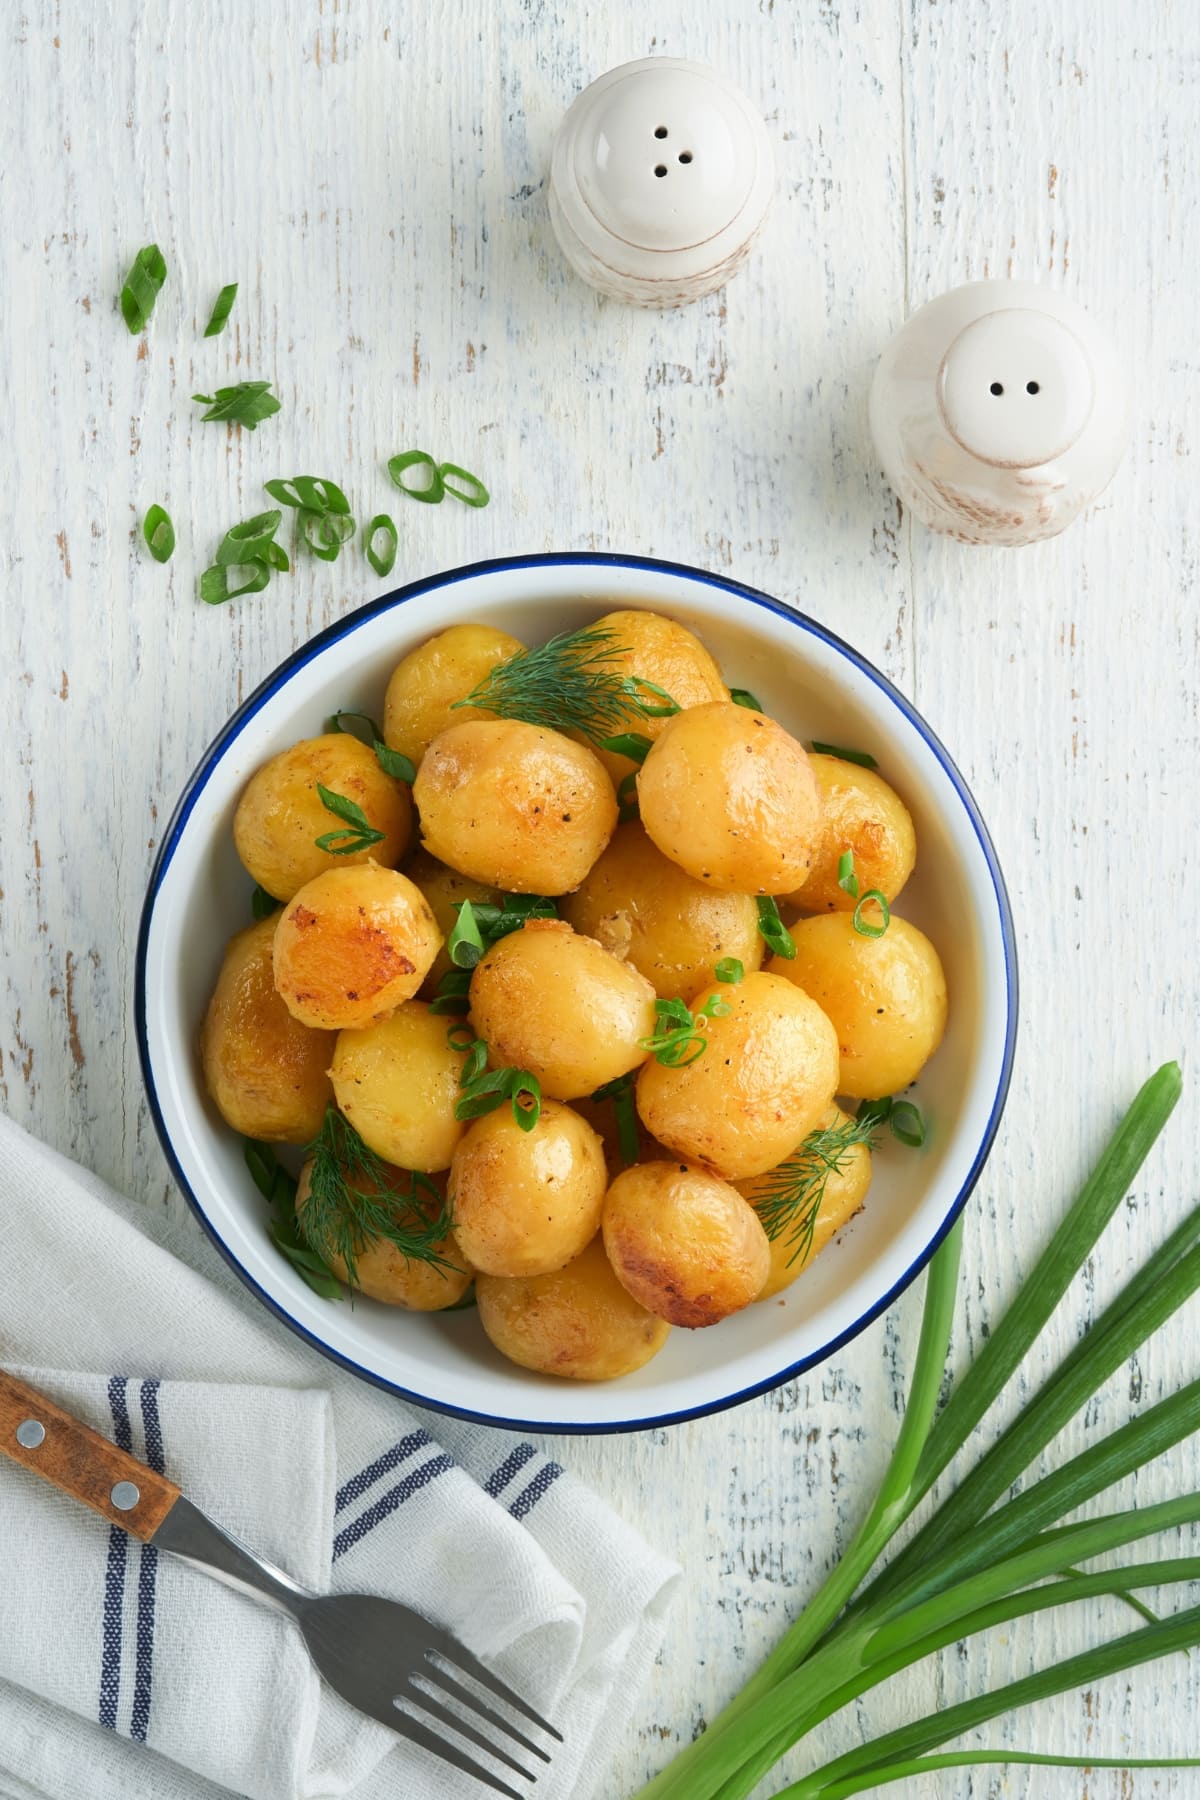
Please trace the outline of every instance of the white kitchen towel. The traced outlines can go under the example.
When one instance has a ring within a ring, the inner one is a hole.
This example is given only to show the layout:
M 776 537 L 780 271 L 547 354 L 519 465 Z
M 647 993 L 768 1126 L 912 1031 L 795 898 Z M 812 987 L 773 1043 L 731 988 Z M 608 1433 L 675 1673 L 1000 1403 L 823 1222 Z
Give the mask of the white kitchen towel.
M 604 1773 L 613 1748 L 635 1724 L 637 1698 L 657 1652 L 678 1572 L 530 1441 L 420 1413 L 338 1371 L 255 1307 L 197 1232 L 180 1233 L 0 1119 L 0 1209 L 6 1249 L 0 1268 L 0 1361 L 175 1480 L 206 1512 L 301 1582 L 321 1591 L 376 1591 L 404 1601 L 443 1624 L 558 1724 L 566 1739 L 536 1786 L 543 1800 L 611 1800 Z M 17 1800 L 217 1800 L 231 1792 L 250 1800 L 480 1800 L 487 1790 L 358 1714 L 318 1681 L 290 1623 L 174 1558 L 139 1545 L 3 1458 L 0 1462 L 0 1792 Z

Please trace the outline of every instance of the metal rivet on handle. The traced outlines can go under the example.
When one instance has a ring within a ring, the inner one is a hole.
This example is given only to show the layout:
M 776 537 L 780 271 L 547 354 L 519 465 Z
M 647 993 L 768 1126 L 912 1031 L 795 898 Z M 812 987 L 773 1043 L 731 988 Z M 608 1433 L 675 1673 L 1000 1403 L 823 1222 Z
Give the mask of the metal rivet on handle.
M 46 1434 L 44 1425 L 38 1420 L 30 1418 L 23 1421 L 18 1425 L 15 1433 L 17 1442 L 24 1448 L 32 1450 L 38 1448 L 44 1441 Z
M 114 1486 L 111 1492 L 111 1502 L 118 1510 L 127 1511 L 133 1509 L 138 1503 L 140 1499 L 140 1489 L 131 1481 L 121 1481 Z

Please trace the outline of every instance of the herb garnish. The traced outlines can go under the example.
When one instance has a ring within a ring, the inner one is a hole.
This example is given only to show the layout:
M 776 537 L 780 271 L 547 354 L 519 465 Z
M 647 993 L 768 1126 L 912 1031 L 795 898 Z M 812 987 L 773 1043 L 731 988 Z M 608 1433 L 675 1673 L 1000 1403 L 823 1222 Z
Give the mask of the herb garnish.
M 217 564 L 204 571 L 200 577 L 199 592 L 202 601 L 210 605 L 220 604 L 248 593 L 260 592 L 268 585 L 272 565 L 265 560 L 241 566 Z M 240 573 L 246 577 L 241 585 L 230 586 Z
M 575 730 L 597 745 L 628 721 L 630 714 L 641 717 L 669 717 L 681 709 L 660 686 L 643 678 L 622 673 L 618 665 L 626 652 L 617 641 L 617 633 L 606 627 L 593 627 L 552 637 L 546 644 L 519 653 L 493 667 L 465 699 L 454 703 L 454 707 L 476 707 L 502 718 L 518 719 L 564 732 Z
M 312 554 L 321 560 L 331 562 L 337 559 L 343 545 L 353 538 L 356 527 L 352 515 L 326 511 L 306 510 L 301 511 L 298 516 L 301 539 Z
M 228 422 L 245 426 L 249 430 L 255 430 L 257 425 L 280 410 L 280 401 L 270 393 L 271 383 L 267 381 L 250 381 L 216 389 L 213 395 L 193 394 L 191 399 L 210 408 L 202 416 L 203 421 Z
M 383 513 L 374 516 L 364 531 L 363 546 L 368 560 L 377 575 L 385 577 L 390 573 L 395 563 L 398 546 L 398 535 L 395 524 L 389 514 Z M 385 547 L 382 551 L 375 548 L 375 538 L 382 533 L 385 539 Z
M 165 279 L 167 271 L 164 257 L 156 243 L 141 248 L 135 257 L 121 290 L 120 305 L 127 328 L 132 335 L 137 335 L 145 329 Z
M 782 921 L 776 901 L 772 896 L 758 896 L 757 901 L 758 925 L 759 932 L 773 952 L 790 961 L 796 957 L 796 946 L 794 940 Z
M 279 504 L 302 512 L 327 513 L 349 515 L 351 509 L 347 497 L 337 484 L 329 479 L 310 476 L 297 476 L 289 479 L 275 478 L 264 483 L 264 488 Z
M 739 959 L 727 957 L 722 959 L 715 964 L 714 973 L 717 981 L 729 984 L 736 984 L 742 981 L 744 974 L 744 965 Z
M 333 855 L 348 855 L 355 854 L 384 840 L 385 833 L 373 827 L 362 808 L 354 801 L 327 788 L 318 781 L 317 792 L 325 809 L 344 822 L 344 827 L 321 835 L 315 841 L 316 847 Z
M 640 818 L 637 790 L 638 769 L 636 768 L 627 773 L 619 782 L 616 792 L 618 804 L 618 823 L 623 824 L 635 821 Z
M 452 1049 L 466 1053 L 459 1079 L 461 1095 L 455 1107 L 455 1118 L 461 1120 L 472 1120 L 491 1113 L 509 1099 L 515 1121 L 524 1132 L 532 1131 L 541 1115 L 541 1091 L 539 1082 L 531 1072 L 511 1067 L 487 1069 L 487 1043 L 475 1036 L 468 1025 L 459 1024 L 449 1027 L 447 1041 Z
M 228 530 L 216 553 L 215 560 L 217 565 L 245 565 L 257 561 L 265 561 L 274 542 L 276 532 L 282 520 L 282 514 L 277 508 L 260 513 Z
M 654 1036 L 638 1039 L 639 1047 L 651 1054 L 661 1065 L 672 1068 L 689 1066 L 703 1055 L 707 1047 L 707 1039 L 696 1023 L 699 1019 L 723 1016 L 731 1011 L 730 1005 L 717 994 L 709 996 L 697 1013 L 693 1014 L 682 999 L 656 999 L 655 1010 L 659 1023 Z
M 437 504 L 443 499 L 444 485 L 439 466 L 436 461 L 428 452 L 418 449 L 414 449 L 394 455 L 388 461 L 387 466 L 390 478 L 395 486 L 407 496 L 423 503 Z M 403 472 L 412 467 L 423 467 L 430 471 L 428 480 L 422 486 L 414 487 L 402 480 Z
M 878 768 L 877 760 L 867 752 L 838 746 L 813 740 L 811 747 L 812 753 L 830 756 L 873 770 Z
M 355 710 L 341 709 L 333 714 L 326 722 L 326 730 L 330 733 L 343 733 L 357 737 L 361 741 L 366 741 L 356 732 L 347 732 L 341 721 L 346 719 L 359 721 L 367 727 L 371 745 L 381 769 L 391 777 L 410 785 L 416 780 L 416 768 L 410 758 L 386 745 L 379 726 L 369 715 Z
M 150 553 L 157 562 L 164 563 L 168 561 L 175 547 L 176 539 L 172 520 L 164 508 L 156 503 L 148 509 L 143 522 L 143 535 Z
M 343 1286 L 321 1256 L 300 1237 L 295 1208 L 297 1182 L 278 1162 L 274 1149 L 270 1144 L 243 1138 L 243 1148 L 246 1165 L 257 1187 L 276 1211 L 268 1226 L 270 1239 L 310 1288 L 324 1299 L 339 1300 L 343 1297 Z
M 890 907 L 886 897 L 881 890 L 873 887 L 860 895 L 860 885 L 854 869 L 853 851 L 846 850 L 839 856 L 837 880 L 838 886 L 857 902 L 852 917 L 853 929 L 862 935 L 872 938 L 882 937 L 890 924 Z M 864 909 L 869 901 L 875 901 L 883 914 L 882 925 L 869 924 L 864 917 Z
M 445 462 L 439 466 L 438 473 L 443 485 L 444 492 L 474 508 L 481 508 L 488 505 L 490 498 L 489 492 L 476 475 L 453 463 Z M 464 483 L 465 487 L 454 486 L 455 480 Z
M 736 704 L 748 709 L 763 712 L 762 705 L 753 693 L 749 690 L 741 688 L 730 689 L 730 699 Z
M 251 908 L 253 917 L 256 921 L 260 921 L 271 916 L 279 907 L 281 903 L 260 885 L 256 885 L 251 896 Z
M 914 1147 L 924 1141 L 924 1124 L 919 1111 L 911 1102 L 894 1102 L 890 1097 L 861 1104 L 856 1117 L 811 1131 L 792 1154 L 772 1171 L 770 1185 L 756 1194 L 751 1202 L 769 1239 L 773 1241 L 786 1234 L 791 1250 L 787 1263 L 806 1262 L 812 1251 L 814 1233 L 830 1176 L 841 1171 L 857 1145 L 875 1148 L 877 1130 L 886 1119 L 899 1140 Z M 920 1135 L 905 1135 L 912 1131 L 909 1114 L 919 1123 Z M 895 1115 L 904 1108 L 904 1115 L 898 1127 Z
M 620 1153 L 624 1166 L 629 1167 L 639 1159 L 639 1133 L 634 1090 L 637 1070 L 627 1073 L 603 1085 L 592 1093 L 591 1098 L 595 1103 L 609 1100 L 613 1103 L 616 1120 Z
M 557 919 L 555 901 L 542 896 L 510 893 L 502 895 L 500 904 L 465 901 L 457 903 L 458 915 L 447 942 L 447 951 L 458 970 L 472 970 L 489 948 L 501 938 L 518 930 L 530 919 Z
M 600 741 L 599 748 L 629 758 L 640 766 L 644 762 L 652 747 L 652 740 L 643 734 L 637 733 L 621 733 L 604 738 Z
M 218 335 L 222 332 L 232 310 L 238 290 L 237 282 L 222 286 L 203 335 L 208 338 Z

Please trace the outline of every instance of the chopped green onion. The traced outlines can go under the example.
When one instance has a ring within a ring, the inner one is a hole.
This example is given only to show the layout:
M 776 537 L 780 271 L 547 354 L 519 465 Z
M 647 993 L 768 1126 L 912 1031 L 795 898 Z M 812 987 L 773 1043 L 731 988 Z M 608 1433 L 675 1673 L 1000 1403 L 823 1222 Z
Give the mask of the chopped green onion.
M 884 1096 L 871 1100 L 862 1100 L 856 1112 L 857 1120 L 869 1129 L 873 1129 L 884 1122 L 890 1117 L 894 1103 L 892 1096 Z
M 165 279 L 167 271 L 164 257 L 156 244 L 149 244 L 138 251 L 127 275 L 120 294 L 120 305 L 127 328 L 132 335 L 137 335 L 145 329 Z
M 203 572 L 200 578 L 199 588 L 201 600 L 210 605 L 217 605 L 249 593 L 261 592 L 269 583 L 271 568 L 263 562 L 255 561 L 242 567 L 240 572 L 247 577 L 241 586 L 229 586 L 239 572 L 234 565 L 216 564 Z
M 870 938 L 880 938 L 885 934 L 890 923 L 890 907 L 885 895 L 878 889 L 869 889 L 859 898 L 852 917 L 853 928 L 858 933 Z M 870 901 L 876 902 L 883 915 L 882 923 L 878 925 L 869 924 L 863 916 L 865 908 Z
M 432 456 L 421 450 L 411 450 L 393 456 L 387 463 L 388 472 L 395 486 L 408 496 L 424 503 L 435 504 L 443 500 L 444 484 L 439 467 Z M 430 473 L 428 481 L 420 487 L 411 486 L 401 478 L 407 469 L 418 466 L 429 469 Z
M 442 976 L 436 996 L 429 1004 L 430 1013 L 434 1015 L 465 1015 L 469 1010 L 469 991 L 471 970 L 451 968 Z
M 299 476 L 289 479 L 275 478 L 264 483 L 265 490 L 283 506 L 302 511 L 346 515 L 350 513 L 350 504 L 345 494 L 331 479 L 308 476 Z
M 374 516 L 366 528 L 364 534 L 364 547 L 367 558 L 377 575 L 384 578 L 390 573 L 395 563 L 398 546 L 398 536 L 395 524 L 389 514 L 382 513 Z M 385 536 L 385 548 L 381 551 L 376 550 L 374 540 L 381 532 Z
M 222 332 L 232 310 L 238 290 L 238 284 L 235 282 L 222 287 L 213 308 L 210 318 L 203 335 L 208 338 L 218 335 Z
M 452 962 L 459 968 L 473 969 L 484 955 L 486 947 L 475 917 L 474 909 L 470 900 L 464 900 L 459 904 L 456 921 L 450 932 L 446 947 Z
M 892 1133 L 900 1142 L 912 1147 L 922 1147 L 926 1138 L 926 1124 L 920 1109 L 910 1101 L 898 1101 L 893 1105 L 888 1121 Z
M 705 1053 L 708 1041 L 695 1022 L 700 1018 L 725 1016 L 731 1011 L 730 1004 L 715 994 L 709 996 L 695 1015 L 681 999 L 656 999 L 655 1010 L 659 1023 L 653 1036 L 638 1039 L 638 1045 L 654 1057 L 662 1066 L 674 1068 L 687 1067 Z
M 379 725 L 368 715 L 357 710 L 341 709 L 333 714 L 326 722 L 326 730 L 331 733 L 341 733 L 346 729 L 341 723 L 342 719 L 359 720 L 366 726 L 369 734 L 369 745 L 373 750 L 380 767 L 390 776 L 409 785 L 416 780 L 416 768 L 409 757 L 385 745 Z M 348 733 L 364 741 L 357 733 Z
M 735 688 L 730 690 L 730 697 L 732 702 L 747 709 L 763 712 L 763 706 L 752 692 L 743 688 Z
M 496 1110 L 506 1099 L 510 1101 L 515 1122 L 524 1131 L 532 1130 L 541 1113 L 541 1089 L 536 1077 L 529 1071 L 510 1067 L 486 1069 L 487 1048 L 483 1040 L 474 1037 L 469 1026 L 456 1025 L 447 1032 L 447 1041 L 453 1049 L 468 1052 L 459 1079 L 461 1094 L 455 1106 L 455 1117 L 460 1120 L 473 1120 Z
M 840 855 L 838 864 L 837 879 L 838 886 L 855 900 L 859 899 L 860 889 L 858 879 L 854 871 L 853 851 L 847 850 Z
M 619 1148 L 624 1166 L 629 1167 L 639 1159 L 639 1135 L 634 1088 L 637 1071 L 631 1071 L 598 1088 L 590 1097 L 595 1102 L 612 1101 L 616 1118 Z
M 256 921 L 260 921 L 272 915 L 281 904 L 275 897 L 270 894 L 260 885 L 256 885 L 251 898 L 251 907 L 253 916 Z
M 741 982 L 744 976 L 744 965 L 739 959 L 726 957 L 717 962 L 714 971 L 716 979 L 723 983 L 735 984 Z
M 641 676 L 634 675 L 628 678 L 632 684 L 636 694 L 635 705 L 641 716 L 650 718 L 671 717 L 679 713 L 681 709 L 667 691 L 657 684 Z M 643 691 L 653 694 L 663 703 L 656 706 L 650 704 L 640 697 Z
M 477 476 L 455 464 L 448 462 L 439 465 L 438 472 L 444 491 L 468 505 L 477 508 L 485 507 L 489 502 L 491 496 Z M 455 481 L 467 484 L 465 488 L 454 485 Z
M 772 896 L 759 896 L 757 900 L 758 928 L 760 934 L 774 953 L 792 961 L 796 955 L 796 945 L 790 933 L 783 924 L 776 901 Z
M 635 821 L 640 817 L 637 795 L 637 780 L 638 770 L 635 768 L 627 773 L 621 780 L 618 786 L 616 795 L 618 803 L 618 822 L 623 824 Z
M 811 747 L 812 753 L 830 756 L 870 769 L 876 769 L 878 764 L 875 758 L 867 752 L 837 746 L 827 743 L 813 741 Z
M 446 1035 L 446 1040 L 451 1049 L 461 1052 L 470 1050 L 477 1041 L 471 1028 L 465 1025 L 455 1025 L 448 1028 Z
M 317 792 L 325 809 L 344 822 L 345 829 L 335 830 L 318 837 L 315 841 L 317 848 L 335 855 L 349 855 L 354 854 L 384 840 L 386 834 L 372 827 L 361 807 L 354 801 L 327 788 L 318 782 Z
M 213 395 L 193 394 L 191 399 L 210 408 L 202 416 L 202 421 L 227 422 L 244 426 L 249 430 L 255 430 L 257 425 L 280 410 L 280 402 L 270 391 L 270 381 L 249 381 L 217 389 Z
M 255 554 L 255 559 L 261 561 L 274 571 L 289 572 L 291 566 L 287 552 L 278 542 L 273 539 L 261 547 Z
M 343 545 L 353 537 L 356 523 L 351 515 L 334 512 L 319 512 L 304 508 L 298 515 L 302 540 L 313 555 L 322 560 L 331 562 L 337 559 Z
M 598 747 L 610 752 L 628 757 L 640 765 L 652 749 L 652 741 L 642 733 L 623 733 L 601 739 Z
M 283 516 L 277 509 L 259 514 L 231 528 L 226 534 L 216 553 L 216 564 L 221 565 L 245 565 L 255 561 L 268 559 L 275 535 Z
M 143 536 L 152 556 L 160 563 L 167 562 L 174 550 L 176 541 L 174 527 L 169 515 L 164 508 L 156 503 L 149 508 L 143 522 Z

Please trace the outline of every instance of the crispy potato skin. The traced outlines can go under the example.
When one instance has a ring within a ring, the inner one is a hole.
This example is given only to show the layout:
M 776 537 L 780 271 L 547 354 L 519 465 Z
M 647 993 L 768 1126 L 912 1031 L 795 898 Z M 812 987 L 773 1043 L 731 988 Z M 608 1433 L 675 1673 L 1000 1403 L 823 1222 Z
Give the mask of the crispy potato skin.
M 480 1323 L 494 1346 L 511 1361 L 534 1371 L 582 1381 L 607 1381 L 634 1372 L 658 1353 L 670 1332 L 667 1324 L 637 1303 L 616 1278 L 598 1237 L 563 1269 L 539 1276 L 512 1279 L 480 1274 L 477 1284 Z
M 453 1231 L 433 1247 L 452 1267 L 437 1267 L 426 1261 L 407 1259 L 396 1245 L 386 1238 L 375 1238 L 354 1251 L 358 1289 L 368 1297 L 381 1303 L 415 1311 L 438 1311 L 457 1304 L 474 1277 Z M 299 1217 L 308 1203 L 311 1184 L 311 1163 L 304 1164 L 297 1189 L 296 1208 Z M 401 1195 L 408 1194 L 409 1184 L 405 1170 L 388 1170 L 384 1180 Z M 346 1264 L 340 1256 L 322 1251 L 331 1270 L 341 1281 L 349 1279 Z
M 714 701 L 728 701 L 729 693 L 716 662 L 698 638 L 683 626 L 660 614 L 633 609 L 613 611 L 597 621 L 595 628 L 613 631 L 615 644 L 625 652 L 610 665 L 617 672 L 651 681 L 668 693 L 681 710 Z M 612 732 L 633 731 L 656 740 L 667 722 L 665 717 L 645 717 L 631 708 L 624 723 Z M 611 751 L 597 751 L 615 785 L 636 766 L 630 759 Z M 661 704 L 653 694 L 644 695 L 650 705 Z
M 712 977 L 715 964 L 724 957 L 737 958 L 749 972 L 760 968 L 766 946 L 758 930 L 756 903 L 748 894 L 715 891 L 710 884 L 696 879 L 661 853 L 637 822 L 619 826 L 609 845 L 576 892 L 566 897 L 560 910 L 578 932 L 595 939 L 615 955 L 629 961 L 653 985 L 660 998 L 687 998 Z
M 591 938 L 578 936 L 564 920 L 531 920 L 521 929 L 498 940 L 476 966 L 470 985 L 471 1017 L 476 1030 L 487 1044 L 492 1065 L 525 1068 L 537 1077 L 545 1094 L 564 1101 L 591 1094 L 596 1088 L 638 1066 L 646 1057 L 637 1040 L 654 1034 L 654 988 L 630 964 L 620 961 Z
M 607 1176 L 602 1145 L 595 1132 L 570 1108 L 552 1101 L 543 1101 L 540 1118 L 529 1132 L 518 1126 L 508 1103 L 472 1123 L 457 1147 L 451 1166 L 449 1189 L 457 1237 L 472 1265 L 486 1274 L 511 1276 L 543 1274 L 559 1269 L 581 1252 L 598 1230 Z
M 464 698 L 497 664 L 523 651 L 525 646 L 508 634 L 480 623 L 452 626 L 404 657 L 393 672 L 386 691 L 383 728 L 386 745 L 408 756 L 418 767 L 432 739 L 452 724 L 489 717 L 475 708 L 454 710 L 454 703 Z
M 916 839 L 912 818 L 898 794 L 877 773 L 834 757 L 812 754 L 810 761 L 823 804 L 824 832 L 808 880 L 787 899 L 805 912 L 854 911 L 857 901 L 838 885 L 838 866 L 841 855 L 851 851 L 860 894 L 874 888 L 883 892 L 889 903 L 901 892 L 916 863 Z
M 651 1058 L 637 1077 L 637 1107 L 649 1132 L 672 1151 L 706 1165 L 728 1181 L 747 1178 L 776 1166 L 813 1127 L 832 1102 L 839 1070 L 836 1032 L 815 1001 L 775 973 L 759 972 L 734 985 L 713 983 L 689 1001 L 694 1013 L 714 994 L 731 1008 L 725 1016 L 696 1020 L 706 1039 L 706 1052 L 684 1067 L 668 1067 Z
M 636 1165 L 616 1178 L 605 1197 L 602 1228 L 605 1247 L 618 1279 L 640 1304 L 672 1324 L 694 1329 L 714 1324 L 756 1299 L 770 1270 L 770 1246 L 756 1214 L 733 1187 L 694 1163 L 664 1161 Z
M 559 895 L 577 887 L 606 846 L 618 820 L 613 786 L 594 752 L 559 733 L 518 721 L 488 720 L 452 725 L 433 740 L 420 767 L 414 789 L 424 846 L 431 855 L 475 880 L 514 892 Z
M 429 1006 L 415 999 L 403 1003 L 388 1019 L 364 1028 L 342 1031 L 337 1038 L 330 1073 L 337 1105 L 372 1151 L 393 1165 L 426 1173 L 447 1169 L 466 1126 L 454 1117 L 465 1053 L 450 1048 L 446 1034 L 453 1021 L 430 1013 Z
M 290 1013 L 302 1023 L 328 1029 L 358 1028 L 379 1021 L 415 994 L 433 962 L 442 940 L 431 910 L 417 887 L 400 873 L 368 864 L 364 867 L 331 870 L 304 885 L 277 920 L 273 949 L 274 982 Z
M 263 765 L 252 777 L 240 799 L 234 818 L 234 841 L 240 859 L 252 878 L 274 897 L 286 903 L 304 885 L 324 871 L 372 862 L 393 869 L 408 848 L 412 827 L 411 791 L 382 770 L 372 750 L 348 733 L 330 733 L 295 744 Z M 318 784 L 360 806 L 373 827 L 384 832 L 383 841 L 344 857 L 317 848 L 316 838 L 339 829 L 343 822 L 325 808 L 318 793 Z
M 871 1152 L 865 1143 L 857 1143 L 843 1154 L 836 1169 L 829 1172 L 808 1255 L 791 1260 L 796 1241 L 787 1229 L 769 1241 L 771 1264 L 767 1281 L 757 1298 L 764 1301 L 792 1284 L 843 1226 L 861 1209 L 871 1180 L 872 1168 Z M 781 1173 L 776 1168 L 750 1180 L 733 1184 L 752 1207 L 777 1184 Z M 815 1129 L 831 1130 L 850 1123 L 850 1115 L 834 1104 Z
M 840 912 L 798 921 L 790 929 L 798 950 L 794 961 L 772 958 L 769 971 L 802 987 L 818 1004 L 834 1024 L 840 1051 L 840 1070 L 836 1092 L 856 1098 L 878 1098 L 900 1092 L 914 1080 L 942 1041 L 947 1015 L 947 983 L 937 951 L 923 932 L 894 914 L 884 936 L 872 939 L 854 930 L 851 916 Z
M 261 1140 L 305 1143 L 318 1134 L 332 1091 L 327 1072 L 334 1042 L 332 1033 L 310 1029 L 293 1018 L 274 987 L 271 953 L 277 916 L 271 916 L 234 935 L 227 947 L 201 1030 L 200 1053 L 206 1088 L 225 1121 L 240 1134 Z
M 405 862 L 403 871 L 420 889 L 429 904 L 442 937 L 447 942 L 457 919 L 459 904 L 464 900 L 495 905 L 501 898 L 501 889 L 474 880 L 448 867 L 424 851 L 418 851 Z M 422 986 L 421 998 L 431 999 L 435 996 L 442 979 L 453 965 L 444 941 Z
M 701 705 L 670 717 L 643 763 L 637 783 L 641 819 L 646 832 L 665 855 L 707 886 L 732 892 L 787 895 L 806 880 L 821 840 L 823 825 L 820 797 L 808 754 L 774 719 L 731 702 Z

